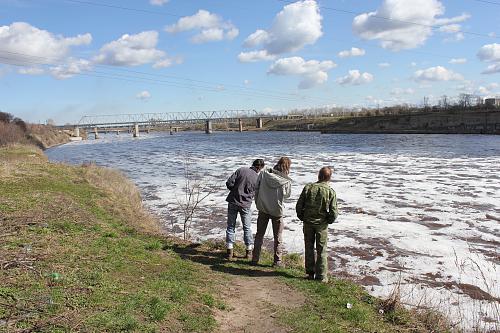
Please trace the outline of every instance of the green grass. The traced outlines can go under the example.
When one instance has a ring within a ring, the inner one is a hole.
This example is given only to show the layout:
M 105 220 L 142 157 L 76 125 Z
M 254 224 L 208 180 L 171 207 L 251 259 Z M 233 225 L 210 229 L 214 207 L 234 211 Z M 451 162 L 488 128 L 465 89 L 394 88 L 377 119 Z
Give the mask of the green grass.
M 94 167 L 77 167 L 48 163 L 40 151 L 29 147 L 16 146 L 0 149 L 0 280 L 0 331 L 68 332 L 72 331 L 101 332 L 133 331 L 138 332 L 204 332 L 217 331 L 216 311 L 231 311 L 220 296 L 220 290 L 231 283 L 232 274 L 251 274 L 257 271 L 271 272 L 278 279 L 306 296 L 305 305 L 292 309 L 276 308 L 278 323 L 295 332 L 431 332 L 406 310 L 379 315 L 380 301 L 370 296 L 358 286 L 350 282 L 334 279 L 327 285 L 303 279 L 302 258 L 295 254 L 286 256 L 285 263 L 289 268 L 274 271 L 268 267 L 251 267 L 245 261 L 227 262 L 222 259 L 223 243 L 208 242 L 199 246 L 164 237 L 158 232 L 156 223 L 142 211 L 137 190 L 119 174 Z M 263 264 L 270 266 L 272 258 L 269 253 L 263 252 Z M 234 250 L 241 254 L 245 251 L 239 243 Z M 354 306 L 347 310 L 346 303 L 350 303 Z

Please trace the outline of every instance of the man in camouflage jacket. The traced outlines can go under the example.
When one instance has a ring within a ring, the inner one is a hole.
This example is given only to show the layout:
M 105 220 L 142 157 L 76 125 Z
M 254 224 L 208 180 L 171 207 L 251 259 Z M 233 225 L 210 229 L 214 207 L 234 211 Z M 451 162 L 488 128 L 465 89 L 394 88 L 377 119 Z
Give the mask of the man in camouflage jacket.
M 328 225 L 334 222 L 338 215 L 336 193 L 328 184 L 331 179 L 332 169 L 329 167 L 324 167 L 320 169 L 318 176 L 318 182 L 309 184 L 305 186 L 300 196 L 296 205 L 296 212 L 298 217 L 303 223 L 303 227 L 305 246 L 305 269 L 309 279 L 316 279 L 324 282 L 328 282 L 327 239 L 328 241 Z M 317 259 L 315 258 L 314 249 L 316 244 Z

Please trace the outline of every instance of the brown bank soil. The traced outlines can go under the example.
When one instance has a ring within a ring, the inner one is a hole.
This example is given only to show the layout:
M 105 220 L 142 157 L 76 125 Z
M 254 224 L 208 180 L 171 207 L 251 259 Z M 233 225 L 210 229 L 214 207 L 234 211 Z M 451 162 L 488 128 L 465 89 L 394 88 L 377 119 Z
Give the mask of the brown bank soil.
M 305 298 L 303 294 L 280 282 L 272 277 L 236 277 L 230 283 L 225 290 L 221 293 L 223 298 L 230 310 L 229 312 L 220 310 L 216 313 L 216 319 L 219 324 L 219 332 L 242 332 L 269 333 L 273 332 L 280 333 L 290 332 L 291 330 L 280 325 L 275 319 L 277 314 L 276 308 L 287 309 L 297 308 L 304 304 Z

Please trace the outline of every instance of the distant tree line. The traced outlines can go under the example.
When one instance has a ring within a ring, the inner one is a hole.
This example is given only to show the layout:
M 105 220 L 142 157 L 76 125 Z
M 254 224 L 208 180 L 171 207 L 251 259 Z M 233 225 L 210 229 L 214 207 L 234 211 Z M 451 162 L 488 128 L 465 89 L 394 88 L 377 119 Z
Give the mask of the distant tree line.
M 288 112 L 288 116 L 297 116 L 301 115 L 309 118 L 313 117 L 351 117 L 370 116 L 393 115 L 400 115 L 416 113 L 431 112 L 437 112 L 450 113 L 466 111 L 498 110 L 500 107 L 490 104 L 485 104 L 482 97 L 471 94 L 460 94 L 458 97 L 452 98 L 446 95 L 441 96 L 434 104 L 431 104 L 428 97 L 424 97 L 420 105 L 405 103 L 390 106 L 360 107 L 333 107 L 329 106 L 300 109 L 293 109 Z

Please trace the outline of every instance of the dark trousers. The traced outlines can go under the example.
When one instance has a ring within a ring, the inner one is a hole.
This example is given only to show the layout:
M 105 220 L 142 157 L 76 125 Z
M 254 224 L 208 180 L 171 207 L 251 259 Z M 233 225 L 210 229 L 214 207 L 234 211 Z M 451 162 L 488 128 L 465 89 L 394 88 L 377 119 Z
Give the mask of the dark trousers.
M 308 275 L 314 274 L 316 279 L 322 279 L 327 277 L 328 269 L 327 243 L 328 237 L 328 224 L 318 224 L 320 225 L 304 223 L 303 227 L 305 247 L 305 270 Z M 316 257 L 315 254 L 315 247 L 316 249 Z
M 283 250 L 283 244 L 282 235 L 284 227 L 283 217 L 275 217 L 265 213 L 259 211 L 258 215 L 257 224 L 257 232 L 255 236 L 254 245 L 253 256 L 252 261 L 257 262 L 259 261 L 261 249 L 268 224 L 269 220 L 271 220 L 272 224 L 274 240 L 274 263 L 281 262 L 282 258 Z

